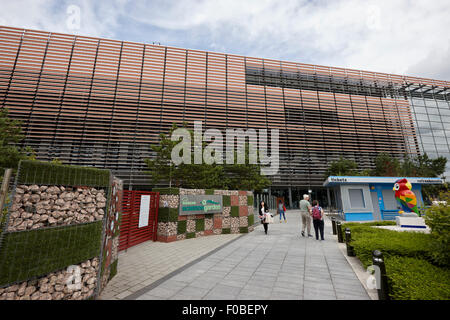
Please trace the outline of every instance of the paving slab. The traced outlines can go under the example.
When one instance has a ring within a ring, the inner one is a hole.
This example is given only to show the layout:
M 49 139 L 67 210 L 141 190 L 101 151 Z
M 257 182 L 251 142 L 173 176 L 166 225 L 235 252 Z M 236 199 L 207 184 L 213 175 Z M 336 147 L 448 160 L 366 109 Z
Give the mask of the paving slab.
M 252 300 L 257 299 L 306 300 L 335 299 L 369 300 L 370 298 L 351 266 L 340 250 L 335 236 L 331 235 L 331 221 L 326 218 L 325 225 L 325 241 L 320 241 L 310 237 L 302 237 L 300 233 L 301 227 L 300 211 L 291 210 L 286 213 L 288 223 L 276 223 L 269 225 L 268 235 L 265 234 L 261 225 L 256 226 L 254 231 L 233 240 L 211 254 L 207 254 L 195 261 L 187 268 L 181 268 L 172 274 L 126 298 L 139 299 L 160 297 L 160 299 L 183 299 Z M 180 289 L 178 283 L 188 284 Z M 159 287 L 167 291 L 156 291 Z M 168 286 L 163 284 L 169 282 Z

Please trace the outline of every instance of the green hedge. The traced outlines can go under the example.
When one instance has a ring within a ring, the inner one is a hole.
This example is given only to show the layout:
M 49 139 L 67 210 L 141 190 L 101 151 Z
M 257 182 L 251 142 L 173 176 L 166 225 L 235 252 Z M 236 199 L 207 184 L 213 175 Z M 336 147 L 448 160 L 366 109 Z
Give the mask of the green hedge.
M 223 195 L 223 207 L 227 207 L 231 206 L 231 197 L 228 195 Z
M 70 265 L 74 265 L 97 256 L 100 254 L 102 231 L 102 221 L 97 221 L 92 223 L 77 225 L 9 233 L 5 233 L 0 253 L 0 286 L 14 282 L 21 281 L 40 276 L 63 269 Z
M 214 195 L 214 191 L 216 190 L 212 189 L 205 189 L 205 195 Z
M 195 232 L 190 232 L 192 233 L 187 233 L 186 235 L 186 239 L 195 238 Z
M 198 232 L 200 231 L 204 231 L 205 225 L 205 220 L 203 219 L 199 219 L 195 220 L 196 227 L 196 231 Z
M 351 231 L 351 244 L 354 248 L 356 254 L 363 264 L 366 267 L 372 264 L 372 254 L 373 250 L 380 250 L 385 258 L 393 256 L 403 256 L 430 259 L 432 255 L 429 245 L 430 235 L 416 232 L 400 232 L 372 227 L 374 223 L 351 224 L 342 224 L 342 232 L 347 226 Z
M 158 222 L 177 222 L 179 213 L 178 208 L 174 208 L 164 207 L 163 208 L 159 208 L 158 213 Z
M 241 227 L 239 228 L 240 232 L 241 233 L 248 233 L 248 227 Z
M 254 204 L 254 196 L 247 196 L 247 205 L 249 206 L 253 206 Z
M 424 260 L 415 258 L 395 256 L 385 259 L 386 269 L 388 277 L 389 294 L 392 299 L 397 300 L 450 300 L 450 270 L 437 267 Z
M 181 221 L 178 221 L 177 228 L 177 234 L 182 234 L 186 233 L 187 225 L 187 221 L 185 220 Z
M 231 229 L 229 228 L 223 228 L 222 230 L 222 234 L 230 234 L 231 233 Z
M 152 191 L 154 192 L 158 192 L 162 195 L 179 195 L 179 188 L 153 188 Z
M 111 280 L 117 273 L 118 259 L 114 261 L 110 266 L 110 272 L 109 279 L 107 280 Z
M 70 165 L 63 165 L 40 161 L 22 160 L 19 165 L 20 169 L 18 179 L 18 184 L 58 185 L 71 186 L 79 186 L 106 187 L 110 185 L 110 171 L 106 169 L 100 169 L 89 167 L 85 167 Z
M 254 215 L 252 214 L 251 213 L 248 217 L 248 224 L 249 226 L 253 226 L 254 224 Z
M 239 217 L 239 206 L 231 206 L 231 209 L 230 216 L 235 217 Z
M 372 264 L 372 254 L 373 250 L 380 250 L 383 254 L 386 265 L 389 287 L 389 294 L 392 299 L 397 300 L 450 300 L 450 270 L 433 264 L 433 249 L 431 244 L 433 235 L 415 232 L 401 232 L 371 227 L 375 225 L 391 225 L 396 223 L 390 222 L 373 222 L 371 223 L 346 223 L 342 225 L 343 231 L 346 227 L 350 228 L 352 236 L 351 244 L 354 248 L 356 255 L 366 268 Z

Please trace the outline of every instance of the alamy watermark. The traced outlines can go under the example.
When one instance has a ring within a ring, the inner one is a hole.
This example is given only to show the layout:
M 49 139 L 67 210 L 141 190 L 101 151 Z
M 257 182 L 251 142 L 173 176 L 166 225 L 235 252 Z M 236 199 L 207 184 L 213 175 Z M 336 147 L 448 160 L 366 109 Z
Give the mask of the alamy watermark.
M 66 25 L 69 30 L 79 30 L 81 26 L 81 10 L 79 6 L 75 5 L 69 5 L 66 10 L 66 14 L 68 15 L 66 21 Z
M 202 121 L 194 121 L 194 127 L 193 142 L 189 130 L 185 128 L 179 128 L 173 131 L 171 138 L 172 142 L 181 140 L 173 149 L 171 155 L 172 162 L 176 165 L 192 163 L 192 149 L 194 154 L 194 164 L 224 164 L 224 158 L 226 164 L 246 164 L 246 143 L 248 140 L 248 163 L 253 164 L 261 164 L 261 175 L 277 175 L 279 168 L 279 129 L 270 129 L 270 157 L 268 154 L 268 129 L 256 129 L 227 129 L 225 135 L 225 139 L 220 130 L 216 129 L 209 129 L 204 132 L 202 130 L 203 126 Z M 204 149 L 203 146 L 204 142 L 209 143 Z M 224 140 L 225 142 L 225 157 L 224 154 Z M 236 157 L 235 154 L 235 141 L 236 143 Z

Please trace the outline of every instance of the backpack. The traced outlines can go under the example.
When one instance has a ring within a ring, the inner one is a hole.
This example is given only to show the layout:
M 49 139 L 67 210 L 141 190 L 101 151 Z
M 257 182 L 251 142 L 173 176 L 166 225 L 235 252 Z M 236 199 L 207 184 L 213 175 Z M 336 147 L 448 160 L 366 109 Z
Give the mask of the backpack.
M 314 206 L 312 209 L 312 214 L 313 220 L 320 220 L 321 218 L 321 207 L 319 206 Z

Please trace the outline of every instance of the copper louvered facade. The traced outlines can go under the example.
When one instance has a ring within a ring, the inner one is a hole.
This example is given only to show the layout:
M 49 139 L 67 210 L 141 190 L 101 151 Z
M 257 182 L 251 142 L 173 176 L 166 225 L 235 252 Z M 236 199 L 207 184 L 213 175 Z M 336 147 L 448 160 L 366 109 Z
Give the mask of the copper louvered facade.
M 361 168 L 371 168 L 376 153 L 385 152 L 400 157 L 406 154 L 418 154 L 423 150 L 411 101 L 416 93 L 430 89 L 434 100 L 445 101 L 448 110 L 449 82 L 346 69 L 321 66 L 154 45 L 4 27 L 0 27 L 0 106 L 9 108 L 11 117 L 22 121 L 26 138 L 24 143 L 35 149 L 38 159 L 49 160 L 57 158 L 68 164 L 85 165 L 110 169 L 127 184 L 140 189 L 150 187 L 143 160 L 153 156 L 149 145 L 158 143 L 159 133 L 166 133 L 175 121 L 179 125 L 186 120 L 191 126 L 195 120 L 203 120 L 203 129 L 216 128 L 224 132 L 228 128 L 280 129 L 280 174 L 273 177 L 273 187 L 307 187 L 322 186 L 324 170 L 340 156 L 357 161 Z M 448 151 L 448 139 L 443 128 Z

